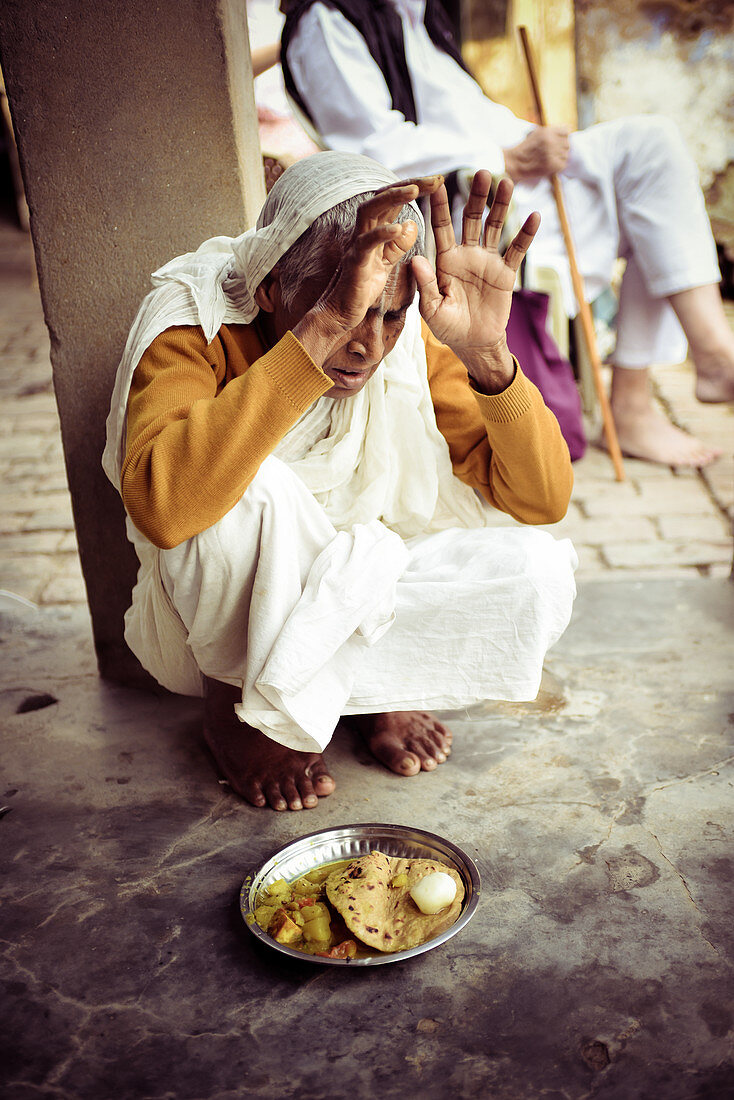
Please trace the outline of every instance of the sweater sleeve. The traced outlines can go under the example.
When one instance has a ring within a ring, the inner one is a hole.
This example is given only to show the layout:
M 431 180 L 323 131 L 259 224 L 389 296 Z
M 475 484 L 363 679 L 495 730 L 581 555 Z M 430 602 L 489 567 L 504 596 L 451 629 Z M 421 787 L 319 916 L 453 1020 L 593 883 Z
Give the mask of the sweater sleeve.
M 568 449 L 554 414 L 547 408 L 539 391 L 523 374 L 518 364 L 513 382 L 498 395 L 483 395 L 472 388 L 465 367 L 449 348 L 437 341 L 424 323 L 423 332 L 427 354 L 429 383 L 439 429 L 447 441 L 455 475 L 468 485 L 478 490 L 489 503 L 521 522 L 532 524 L 556 523 L 566 514 L 573 484 L 573 473 Z
M 302 415 L 332 385 L 290 331 L 269 351 L 228 381 L 224 329 L 208 346 L 200 328 L 179 327 L 166 330 L 147 349 L 134 373 L 128 405 L 126 455 L 122 470 L 121 489 L 124 504 L 135 526 L 156 546 L 170 549 L 215 523 L 239 500 L 265 458 Z

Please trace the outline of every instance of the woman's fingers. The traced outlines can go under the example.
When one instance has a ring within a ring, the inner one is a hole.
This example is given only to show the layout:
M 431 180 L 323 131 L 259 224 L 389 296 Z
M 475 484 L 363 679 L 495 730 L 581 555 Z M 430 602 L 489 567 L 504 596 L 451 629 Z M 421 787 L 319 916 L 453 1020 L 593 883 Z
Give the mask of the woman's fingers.
M 529 216 L 509 246 L 504 257 L 505 264 L 513 271 L 517 271 L 540 225 L 540 216 L 539 212 L 533 212 Z
M 430 196 L 431 216 L 431 221 L 437 257 L 456 245 L 446 187 L 442 185 Z
M 411 220 L 399 224 L 401 233 L 387 242 L 384 247 L 382 258 L 385 263 L 393 265 L 399 262 L 416 241 L 418 233 L 417 223 Z
M 417 237 L 417 224 L 411 221 L 401 223 L 389 222 L 375 226 L 356 236 L 351 244 L 358 264 L 370 258 L 371 254 L 381 248 L 380 259 L 388 265 L 394 265 L 411 248 Z
M 360 205 L 357 215 L 355 231 L 358 235 L 381 223 L 394 221 L 403 206 L 417 198 L 420 192 L 417 184 L 412 183 L 404 184 L 393 184 L 379 191 L 371 198 L 365 201 Z
M 419 295 L 420 311 L 425 320 L 430 319 L 443 302 L 443 296 L 439 289 L 435 272 L 426 257 L 413 257 L 411 263 L 413 274 L 416 280 Z
M 353 237 L 349 252 L 345 257 L 345 261 L 350 253 L 356 265 L 360 265 L 369 260 L 374 252 L 379 249 L 386 249 L 393 246 L 397 249 L 398 254 L 402 252 L 402 242 L 406 234 L 407 227 L 412 224 L 415 233 L 416 228 L 414 223 L 402 223 L 388 222 L 371 227 Z M 386 258 L 383 250 L 380 258 Z
M 482 224 L 492 180 L 491 174 L 487 171 L 481 169 L 473 177 L 469 196 L 463 212 L 462 221 L 462 245 L 479 245 L 482 231 Z
M 484 226 L 483 242 L 486 247 L 498 251 L 500 239 L 511 201 L 513 190 L 512 180 L 504 176 L 498 183 L 497 190 Z
M 365 235 L 380 227 L 393 224 L 399 225 L 401 231 L 392 237 L 383 238 L 391 242 L 391 247 L 385 249 L 383 257 L 388 263 L 395 263 L 414 243 L 418 234 L 417 223 L 410 221 L 396 223 L 395 220 L 403 208 L 421 195 L 433 195 L 443 184 L 443 176 L 439 174 L 429 176 L 396 182 L 380 189 L 369 199 L 364 201 L 360 206 L 357 215 L 354 237 L 355 241 L 362 239 L 364 245 Z M 366 247 L 374 247 L 374 243 Z
M 377 199 L 382 195 L 391 193 L 397 188 L 403 188 L 412 187 L 417 188 L 417 192 L 414 198 L 423 195 L 429 195 L 435 192 L 444 181 L 443 175 L 435 174 L 424 177 L 417 177 L 399 181 L 393 184 L 390 184 L 376 191 L 374 198 Z M 406 201 L 413 201 L 411 198 Z

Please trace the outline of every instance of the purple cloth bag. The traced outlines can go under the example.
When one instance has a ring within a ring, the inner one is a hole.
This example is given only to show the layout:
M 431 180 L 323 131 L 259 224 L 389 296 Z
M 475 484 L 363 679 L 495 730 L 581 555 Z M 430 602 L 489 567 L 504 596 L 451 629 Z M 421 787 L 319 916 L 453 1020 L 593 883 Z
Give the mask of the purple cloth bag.
M 549 300 L 547 294 L 520 288 L 513 293 L 511 312 L 507 328 L 508 347 L 520 364 L 524 373 L 539 389 L 547 406 L 555 415 L 568 446 L 572 462 L 584 456 L 587 444 L 583 426 L 581 400 L 571 364 L 562 354 L 546 327 Z

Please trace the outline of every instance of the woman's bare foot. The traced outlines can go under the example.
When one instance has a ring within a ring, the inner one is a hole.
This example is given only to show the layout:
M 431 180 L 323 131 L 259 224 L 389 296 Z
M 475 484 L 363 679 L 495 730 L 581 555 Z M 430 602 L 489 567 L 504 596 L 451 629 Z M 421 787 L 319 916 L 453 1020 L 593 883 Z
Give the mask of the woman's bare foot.
M 450 755 L 453 736 L 450 731 L 427 712 L 411 712 L 392 712 L 353 716 L 348 719 L 361 734 L 372 754 L 392 771 L 399 775 L 410 776 L 418 774 L 421 770 L 432 771 Z
M 330 795 L 335 790 L 335 782 L 328 772 L 320 754 L 300 752 L 286 748 L 238 719 L 234 710 L 235 704 L 241 701 L 241 692 L 234 687 L 206 677 L 205 685 L 204 738 L 223 776 L 236 792 L 257 808 L 269 806 L 278 811 L 308 809 L 317 806 L 319 797 Z
M 722 452 L 708 446 L 671 423 L 654 404 L 648 369 L 638 370 L 614 366 L 610 404 L 621 451 L 626 456 L 671 466 L 704 467 L 719 457 Z

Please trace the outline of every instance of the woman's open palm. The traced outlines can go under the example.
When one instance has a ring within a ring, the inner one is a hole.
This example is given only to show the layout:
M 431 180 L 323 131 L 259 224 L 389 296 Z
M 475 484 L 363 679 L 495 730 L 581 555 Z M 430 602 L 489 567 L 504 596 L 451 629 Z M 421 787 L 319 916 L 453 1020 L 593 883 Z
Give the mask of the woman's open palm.
M 455 240 L 446 190 L 442 187 L 431 195 L 431 217 L 436 247 L 436 274 L 424 257 L 416 257 L 412 262 L 419 289 L 421 314 L 436 338 L 451 347 L 456 353 L 490 347 L 505 336 L 517 271 L 540 224 L 540 214 L 534 213 L 529 216 L 503 256 L 498 249 L 513 190 L 512 182 L 506 177 L 501 180 L 483 229 L 482 223 L 491 181 L 490 172 L 478 171 L 475 176 L 464 212 L 461 245 Z

